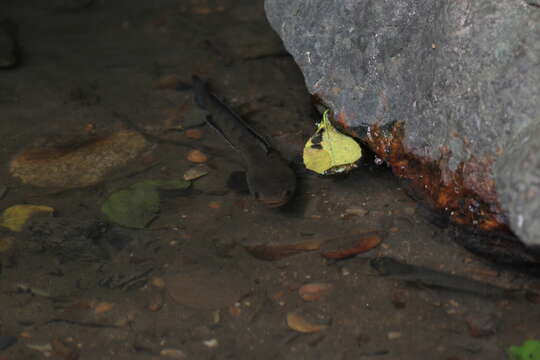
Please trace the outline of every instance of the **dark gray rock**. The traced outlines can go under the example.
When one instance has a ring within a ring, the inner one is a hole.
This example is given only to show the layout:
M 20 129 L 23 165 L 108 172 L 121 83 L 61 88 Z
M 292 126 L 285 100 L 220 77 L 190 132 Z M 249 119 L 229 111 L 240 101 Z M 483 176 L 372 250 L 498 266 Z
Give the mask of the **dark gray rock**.
M 438 183 L 428 192 L 436 199 L 438 192 L 452 190 L 457 194 L 453 201 L 439 200 L 438 204 L 450 212 L 470 211 L 473 224 L 483 221 L 476 216 L 480 205 L 484 206 L 481 213 L 491 212 L 492 219 L 501 224 L 508 223 L 525 244 L 540 244 L 540 68 L 540 8 L 531 1 L 501 0 L 457 0 L 429 1 L 405 0 L 346 0 L 338 2 L 319 0 L 266 0 L 265 5 L 268 19 L 302 70 L 309 91 L 319 96 L 333 111 L 338 121 L 354 131 L 398 172 L 396 167 L 407 163 L 395 161 L 397 154 L 391 154 L 394 149 L 379 149 L 372 132 L 379 125 L 382 129 L 402 121 L 401 157 L 413 158 L 424 164 L 435 165 Z M 490 220 L 481 224 L 489 229 Z

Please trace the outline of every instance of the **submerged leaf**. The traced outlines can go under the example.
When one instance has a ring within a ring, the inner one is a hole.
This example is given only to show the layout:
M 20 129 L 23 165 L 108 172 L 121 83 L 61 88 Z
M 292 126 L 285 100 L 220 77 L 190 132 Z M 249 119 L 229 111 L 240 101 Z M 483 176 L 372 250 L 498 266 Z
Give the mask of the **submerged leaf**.
M 318 128 L 314 135 L 307 141 L 304 148 L 303 157 L 306 168 L 323 175 L 333 174 L 348 171 L 355 167 L 355 163 L 360 159 L 362 155 L 360 146 L 353 138 L 338 131 L 332 124 L 328 117 L 328 109 L 323 113 L 323 120 L 319 123 Z
M 47 206 L 37 205 L 14 205 L 4 210 L 2 214 L 2 221 L 0 225 L 9 229 L 13 231 L 18 232 L 22 231 L 24 225 L 33 215 L 38 214 L 50 214 L 54 212 L 53 208 Z
M 50 144 L 45 147 L 38 147 L 26 149 L 12 160 L 9 165 L 11 175 L 20 178 L 23 183 L 44 187 L 67 189 L 83 187 L 99 183 L 112 171 L 120 169 L 126 165 L 132 160 L 140 156 L 149 146 L 144 136 L 136 132 L 128 130 L 123 130 L 108 136 L 86 139 L 77 138 L 73 141 L 59 137 L 56 144 Z
M 376 234 L 363 237 L 357 241 L 356 241 L 354 245 L 350 247 L 341 249 L 334 251 L 330 251 L 322 253 L 322 257 L 329 259 L 334 259 L 336 260 L 349 258 L 362 253 L 366 252 L 374 248 L 379 245 L 381 241 L 381 237 Z
M 172 180 L 145 180 L 130 186 L 126 189 L 119 190 L 111 194 L 107 200 L 101 205 L 101 211 L 105 214 L 109 221 L 125 227 L 142 229 L 147 226 L 158 214 L 160 207 L 160 201 L 159 190 L 182 190 L 188 188 L 192 182 L 181 179 L 176 179 Z
M 287 323 L 288 327 L 298 332 L 305 333 L 311 333 L 318 332 L 324 330 L 328 328 L 328 324 L 311 321 L 297 312 L 289 312 L 287 315 Z
M 111 194 L 107 200 L 101 205 L 101 210 L 106 216 L 108 220 L 119 225 L 131 228 L 144 228 L 156 217 L 160 207 L 159 202 L 160 200 L 158 191 L 154 185 L 143 182 L 130 186 L 129 188 L 117 191 Z
M 540 341 L 536 340 L 528 340 L 521 346 L 511 346 L 508 350 L 508 354 L 511 360 L 540 360 Z
M 298 292 L 301 298 L 305 301 L 314 301 L 322 299 L 326 296 L 333 290 L 334 286 L 329 283 L 309 283 L 304 285 L 299 288 Z

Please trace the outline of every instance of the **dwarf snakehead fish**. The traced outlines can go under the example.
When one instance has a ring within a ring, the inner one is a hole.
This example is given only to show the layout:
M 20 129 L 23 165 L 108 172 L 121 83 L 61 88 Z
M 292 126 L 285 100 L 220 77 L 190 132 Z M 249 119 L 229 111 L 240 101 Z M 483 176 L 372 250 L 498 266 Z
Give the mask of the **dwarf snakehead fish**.
M 278 207 L 287 203 L 293 195 L 296 187 L 296 175 L 285 160 L 281 156 L 267 141 L 246 124 L 244 120 L 208 90 L 206 83 L 194 75 L 193 81 L 195 100 L 199 107 L 208 112 L 206 122 L 225 138 L 228 143 L 242 156 L 246 169 L 246 177 L 250 193 L 260 202 L 269 207 Z

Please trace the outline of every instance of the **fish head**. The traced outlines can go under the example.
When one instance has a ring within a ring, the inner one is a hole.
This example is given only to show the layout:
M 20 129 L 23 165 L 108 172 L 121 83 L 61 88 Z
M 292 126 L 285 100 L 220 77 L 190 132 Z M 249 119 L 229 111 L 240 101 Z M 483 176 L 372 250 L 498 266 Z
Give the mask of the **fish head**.
M 268 207 L 273 208 L 283 206 L 293 197 L 296 187 L 296 175 L 284 160 L 280 157 L 278 153 L 270 152 L 264 160 L 257 164 L 251 164 L 247 172 L 247 181 L 251 192 L 257 201 Z

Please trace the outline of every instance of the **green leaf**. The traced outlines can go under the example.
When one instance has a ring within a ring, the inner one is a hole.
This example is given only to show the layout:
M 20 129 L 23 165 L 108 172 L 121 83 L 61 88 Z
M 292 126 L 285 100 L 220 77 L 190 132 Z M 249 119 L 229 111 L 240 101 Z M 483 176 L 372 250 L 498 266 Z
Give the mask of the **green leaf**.
M 510 360 L 540 360 L 540 341 L 536 340 L 528 340 L 521 346 L 512 346 L 507 350 Z
M 109 221 L 125 227 L 140 229 L 146 227 L 158 214 L 160 207 L 160 202 L 159 193 L 155 185 L 143 182 L 132 185 L 128 188 L 114 192 L 109 197 L 101 206 L 101 210 L 105 215 Z

